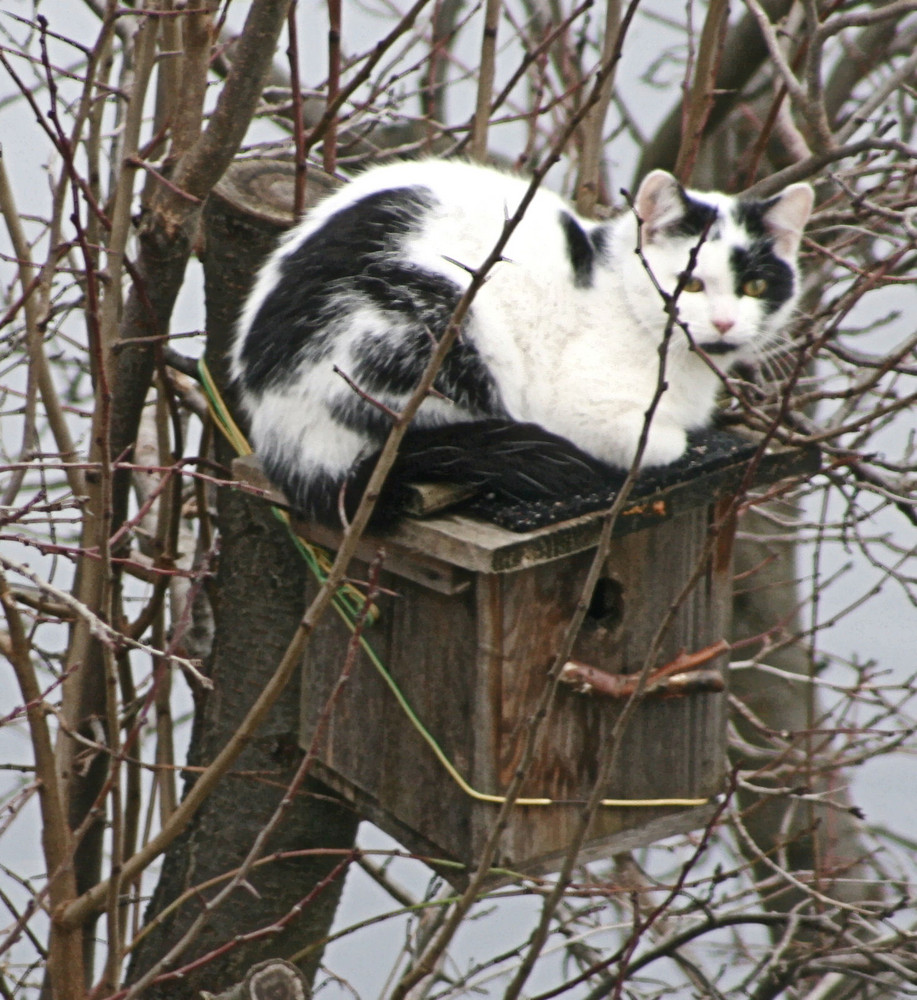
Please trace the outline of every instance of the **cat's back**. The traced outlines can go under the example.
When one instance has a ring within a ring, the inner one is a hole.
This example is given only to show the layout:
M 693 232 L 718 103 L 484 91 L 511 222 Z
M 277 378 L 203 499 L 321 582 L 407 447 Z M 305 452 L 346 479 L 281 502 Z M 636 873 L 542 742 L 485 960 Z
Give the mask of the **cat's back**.
M 319 217 L 326 218 L 344 206 L 384 192 L 405 191 L 425 191 L 439 206 L 474 217 L 496 213 L 502 220 L 505 209 L 512 215 L 529 188 L 529 180 L 495 167 L 461 160 L 429 159 L 412 161 L 400 161 L 374 167 L 356 176 L 320 206 Z M 559 198 L 542 186 L 537 196 L 538 202 L 550 201 L 559 207 L 564 204 Z
M 465 161 L 432 159 L 397 162 L 369 168 L 319 203 L 285 237 L 262 269 L 240 317 L 233 355 L 235 376 L 252 383 L 289 367 L 271 363 L 270 343 L 282 341 L 295 352 L 314 332 L 329 331 L 328 321 L 361 301 L 375 288 L 390 306 L 392 297 L 409 300 L 422 312 L 434 298 L 448 316 L 458 296 L 494 248 L 509 220 L 526 199 L 525 211 L 502 253 L 512 263 L 492 270 L 488 289 L 478 304 L 497 298 L 512 303 L 505 284 L 524 286 L 523 299 L 538 290 L 580 283 L 581 271 L 591 270 L 596 250 L 582 223 L 560 197 L 543 186 L 528 201 L 529 181 L 494 168 Z
M 479 267 L 501 236 L 505 222 L 515 214 L 528 193 L 529 180 L 492 167 L 464 161 L 433 159 L 392 163 L 367 170 L 317 206 L 286 238 L 279 254 L 289 254 L 299 246 L 319 239 L 327 241 L 331 232 L 342 246 L 351 240 L 354 251 L 364 251 L 368 242 L 379 240 L 380 252 L 401 253 L 420 266 L 447 276 L 461 285 L 467 284 L 467 270 Z M 573 213 L 561 198 L 542 185 L 528 204 L 506 252 L 518 261 L 528 258 L 536 265 L 554 250 L 562 251 L 565 238 L 561 218 L 573 218 Z

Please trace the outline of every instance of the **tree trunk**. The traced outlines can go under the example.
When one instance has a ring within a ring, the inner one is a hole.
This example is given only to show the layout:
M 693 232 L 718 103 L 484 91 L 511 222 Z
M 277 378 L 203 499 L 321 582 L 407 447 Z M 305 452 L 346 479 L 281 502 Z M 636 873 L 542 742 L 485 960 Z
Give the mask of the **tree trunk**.
M 215 639 L 208 669 L 215 688 L 198 704 L 189 756 L 191 765 L 207 765 L 235 730 L 278 663 L 304 611 L 307 567 L 265 502 L 224 488 L 216 500 L 222 545 L 214 591 Z M 275 707 L 256 741 L 245 750 L 235 766 L 196 815 L 190 827 L 168 853 L 146 918 L 151 921 L 185 890 L 233 870 L 242 862 L 255 838 L 277 808 L 303 756 L 298 746 L 299 680 Z M 207 297 L 208 359 L 216 379 L 225 386 L 225 352 L 232 325 L 255 270 L 290 217 L 284 199 L 292 169 L 276 173 L 277 191 L 268 181 L 261 193 L 271 200 L 257 216 L 250 204 L 239 206 L 220 196 L 212 198 L 205 216 L 205 282 Z M 212 914 L 207 925 L 177 961 L 179 966 L 241 936 L 285 918 L 341 861 L 335 854 L 274 860 L 255 869 L 246 884 Z M 180 980 L 153 986 L 143 994 L 150 1000 L 196 1000 L 201 989 L 215 990 L 243 978 L 250 965 L 273 956 L 289 957 L 308 942 L 324 936 L 333 918 L 343 883 L 338 878 L 279 932 L 232 948 Z M 308 784 L 295 799 L 266 849 L 266 854 L 307 849 L 349 849 L 353 844 L 358 818 L 317 784 Z M 219 890 L 218 886 L 193 896 L 152 930 L 133 956 L 128 979 L 135 981 L 176 943 L 200 912 L 201 902 Z M 321 952 L 311 954 L 302 971 L 311 979 Z M 232 457 L 225 443 L 218 441 L 218 459 L 227 465 Z M 222 190 L 235 200 L 232 176 Z M 230 174 L 247 176 L 248 165 Z
M 789 796 L 770 797 L 744 793 L 739 796 L 746 813 L 744 825 L 762 852 L 772 851 L 777 844 L 784 844 L 793 870 L 817 872 L 821 880 L 819 887 L 825 894 L 845 902 L 856 903 L 881 898 L 881 887 L 868 881 L 875 874 L 864 862 L 869 852 L 860 835 L 860 822 L 852 811 L 801 806 Z M 747 588 L 736 596 L 733 608 L 733 637 L 736 641 L 765 634 L 779 623 L 789 635 L 801 633 L 803 626 L 799 610 L 802 596 L 797 583 L 798 544 L 788 529 L 777 529 L 765 517 L 749 512 L 741 529 L 758 537 L 746 539 L 736 546 L 736 572 L 739 577 L 748 574 Z M 732 673 L 731 689 L 765 726 L 776 732 L 804 733 L 822 713 L 817 695 L 807 691 L 806 685 L 753 670 Z M 847 802 L 843 775 L 837 772 L 818 773 L 819 759 L 812 761 L 816 773 L 809 775 L 802 764 L 796 778 L 783 773 L 777 782 L 764 773 L 754 779 L 760 785 L 786 787 L 808 786 L 813 793 L 830 791 L 833 802 Z M 768 654 L 767 663 L 793 674 L 808 676 L 812 670 L 805 644 L 797 642 Z M 806 898 L 802 891 L 788 887 L 769 903 L 772 908 L 789 910 Z M 768 740 L 738 716 L 735 721 L 742 738 L 768 754 Z M 760 875 L 766 878 L 770 871 L 761 864 Z M 760 764 L 760 760 L 746 762 L 746 767 Z

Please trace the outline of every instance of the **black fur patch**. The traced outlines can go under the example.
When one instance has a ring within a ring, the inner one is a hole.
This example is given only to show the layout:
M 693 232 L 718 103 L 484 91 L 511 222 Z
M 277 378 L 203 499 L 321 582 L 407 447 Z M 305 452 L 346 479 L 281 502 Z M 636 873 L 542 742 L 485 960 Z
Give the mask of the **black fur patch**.
M 473 502 L 475 496 L 489 503 L 504 504 L 549 502 L 595 491 L 603 484 L 618 483 L 624 475 L 583 452 L 567 440 L 530 423 L 519 423 L 506 419 L 493 419 L 423 428 L 408 428 L 378 500 L 371 524 L 378 528 L 392 523 L 402 515 L 408 495 L 406 486 L 413 483 L 457 483 L 474 491 L 463 503 Z M 285 490 L 294 509 L 304 517 L 339 527 L 341 504 L 348 519 L 353 516 L 378 459 L 377 451 L 357 463 L 348 476 L 310 475 L 308 482 L 286 466 L 273 464 L 269 456 L 264 456 L 265 472 Z
M 794 288 L 794 279 L 792 270 L 783 260 L 774 253 L 772 241 L 768 239 L 758 239 L 749 248 L 733 247 L 731 253 L 731 265 L 735 279 L 735 291 L 738 296 L 743 294 L 742 287 L 747 281 L 760 278 L 767 282 L 767 290 L 762 299 L 766 314 L 772 314 L 792 296 Z
M 601 226 L 594 229 L 591 234 L 591 241 L 595 249 L 595 255 L 598 262 L 608 262 L 610 254 L 610 234 L 608 226 Z
M 370 440 L 381 444 L 385 439 L 393 424 L 393 418 L 379 406 L 375 406 L 362 398 L 355 391 L 332 400 L 329 405 L 329 414 L 332 420 L 349 430 L 359 433 Z
M 286 463 L 275 463 L 269 453 L 260 455 L 266 475 L 283 490 L 293 510 L 303 518 L 334 526 L 340 526 L 339 505 L 343 498 L 344 477 L 311 470 L 307 477 L 298 470 L 292 468 Z M 351 514 L 356 504 L 351 503 Z
M 472 489 L 477 496 L 508 504 L 550 500 L 595 490 L 597 485 L 620 476 L 615 470 L 578 449 L 570 442 L 532 423 L 519 423 L 505 419 L 491 419 L 425 428 L 410 428 L 402 441 L 399 453 L 380 494 L 373 520 L 374 526 L 382 526 L 396 520 L 403 511 L 406 499 L 405 485 L 413 483 L 455 483 Z M 379 456 L 375 454 L 358 463 L 347 481 L 345 508 L 351 515 L 365 488 Z M 337 521 L 337 501 L 332 508 L 321 519 Z M 327 489 L 326 496 L 337 495 L 337 491 Z
M 393 302 L 393 308 L 406 308 L 405 291 L 393 296 L 391 283 L 385 280 L 385 275 L 374 272 L 405 236 L 417 227 L 432 204 L 432 197 L 424 188 L 408 187 L 374 193 L 334 214 L 320 229 L 291 249 L 282 262 L 278 284 L 265 298 L 247 333 L 241 354 L 246 388 L 255 392 L 294 377 L 299 360 L 318 360 L 329 348 L 322 334 L 339 307 L 341 293 L 363 285 L 363 290 Z M 429 282 L 424 278 L 416 292 L 421 299 L 430 296 Z
M 415 390 L 434 350 L 433 338 L 444 333 L 445 323 L 434 329 L 424 324 L 415 324 L 405 328 L 400 336 L 367 337 L 360 347 L 361 358 L 353 377 L 357 384 L 370 395 L 381 394 L 409 395 Z M 465 409 L 483 416 L 503 415 L 504 411 L 494 379 L 467 336 L 460 336 L 446 356 L 434 382 L 434 388 L 449 400 Z
M 715 238 L 714 227 L 719 216 L 717 208 L 709 204 L 694 200 L 682 190 L 680 192 L 683 210 L 682 216 L 663 228 L 666 235 L 698 239 L 706 233 L 709 238 Z
M 764 201 L 741 201 L 737 203 L 735 211 L 736 221 L 755 239 L 767 238 L 770 234 L 764 221 L 768 211 L 776 204 L 778 197 Z
M 590 288 L 593 283 L 593 272 L 596 250 L 589 236 L 574 217 L 563 210 L 560 214 L 560 221 L 566 240 L 567 252 L 573 271 L 575 286 L 579 288 Z
M 406 262 L 389 258 L 377 261 L 369 261 L 362 272 L 353 276 L 352 287 L 364 295 L 382 310 L 400 314 L 424 322 L 433 329 L 443 328 L 450 317 L 462 293 L 458 285 L 443 276 Z

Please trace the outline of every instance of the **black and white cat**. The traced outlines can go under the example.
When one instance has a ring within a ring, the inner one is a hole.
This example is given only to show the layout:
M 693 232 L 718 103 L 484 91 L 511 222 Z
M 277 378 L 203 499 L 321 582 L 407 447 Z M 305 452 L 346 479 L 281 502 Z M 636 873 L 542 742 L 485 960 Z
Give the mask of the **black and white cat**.
M 585 490 L 607 466 L 630 466 L 657 383 L 660 345 L 667 322 L 663 292 L 672 295 L 697 246 L 696 262 L 676 301 L 679 319 L 666 352 L 665 389 L 652 421 L 642 464 L 670 464 L 686 449 L 686 434 L 709 421 L 721 379 L 694 347 L 722 366 L 758 358 L 774 348 L 794 311 L 798 281 L 795 254 L 814 199 L 810 186 L 796 183 L 763 203 L 683 189 L 669 173 L 654 170 L 640 185 L 632 210 L 602 224 L 579 218 L 563 200 L 544 188 L 537 193 L 472 305 L 461 333 L 405 439 L 380 501 L 382 517 L 397 512 L 403 482 L 449 481 L 476 486 L 509 499 L 537 499 Z M 527 182 L 487 167 L 450 160 L 396 163 L 369 170 L 321 203 L 286 238 L 264 266 L 241 315 L 231 361 L 255 447 L 268 473 L 303 515 L 333 522 L 357 501 L 392 421 L 381 405 L 398 412 L 410 396 L 471 275 L 486 258 L 527 190 Z

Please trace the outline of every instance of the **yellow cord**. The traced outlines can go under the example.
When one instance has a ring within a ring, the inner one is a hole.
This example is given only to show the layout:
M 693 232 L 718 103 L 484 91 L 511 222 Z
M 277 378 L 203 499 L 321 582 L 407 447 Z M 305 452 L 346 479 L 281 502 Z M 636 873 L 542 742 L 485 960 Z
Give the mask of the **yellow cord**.
M 446 771 L 464 793 L 476 801 L 500 805 L 506 803 L 506 797 L 477 791 L 461 775 L 414 712 L 410 704 L 365 637 L 361 635 L 358 642 L 419 734 L 427 744 Z M 253 454 L 252 448 L 228 411 L 203 357 L 197 362 L 212 418 L 227 439 L 240 456 Z M 273 511 L 286 526 L 296 547 L 320 583 L 324 583 L 330 564 L 327 552 L 303 539 L 293 529 L 288 512 L 274 505 Z M 707 805 L 711 799 L 704 798 L 614 799 L 602 799 L 600 803 L 603 807 L 624 808 L 691 807 Z M 356 629 L 356 613 L 365 600 L 362 594 L 350 584 L 345 584 L 339 590 L 334 606 L 342 620 L 353 633 Z M 520 798 L 515 799 L 514 804 L 520 806 L 545 806 L 582 803 L 558 802 L 549 798 Z
M 211 417 L 240 457 L 252 454 L 253 450 L 226 407 L 221 395 L 213 379 L 203 355 L 198 361 L 198 369 L 206 396 Z
M 406 698 L 365 638 L 361 636 L 360 643 L 373 664 L 418 732 L 428 745 L 447 772 L 466 794 L 478 801 L 502 805 L 507 799 L 503 796 L 479 792 L 471 786 L 458 771 L 414 712 Z M 709 798 L 666 798 L 662 799 L 602 799 L 600 805 L 610 807 L 700 806 L 708 804 Z M 530 798 L 520 797 L 515 799 L 515 806 L 542 806 L 563 804 L 549 798 Z M 351 630 L 355 629 L 355 623 L 344 618 L 345 622 Z M 582 801 L 574 803 L 582 806 Z
M 202 356 L 197 363 L 212 419 L 239 456 L 253 455 L 253 449 L 229 412 L 214 381 L 205 360 Z M 306 541 L 293 530 L 288 511 L 272 504 L 272 512 L 286 527 L 296 547 L 317 579 L 323 583 L 331 567 L 331 560 L 325 550 Z M 354 614 L 363 607 L 364 599 L 358 588 L 346 583 L 339 588 L 336 598 L 351 607 Z M 375 609 L 370 609 L 368 619 L 373 622 L 378 615 Z

